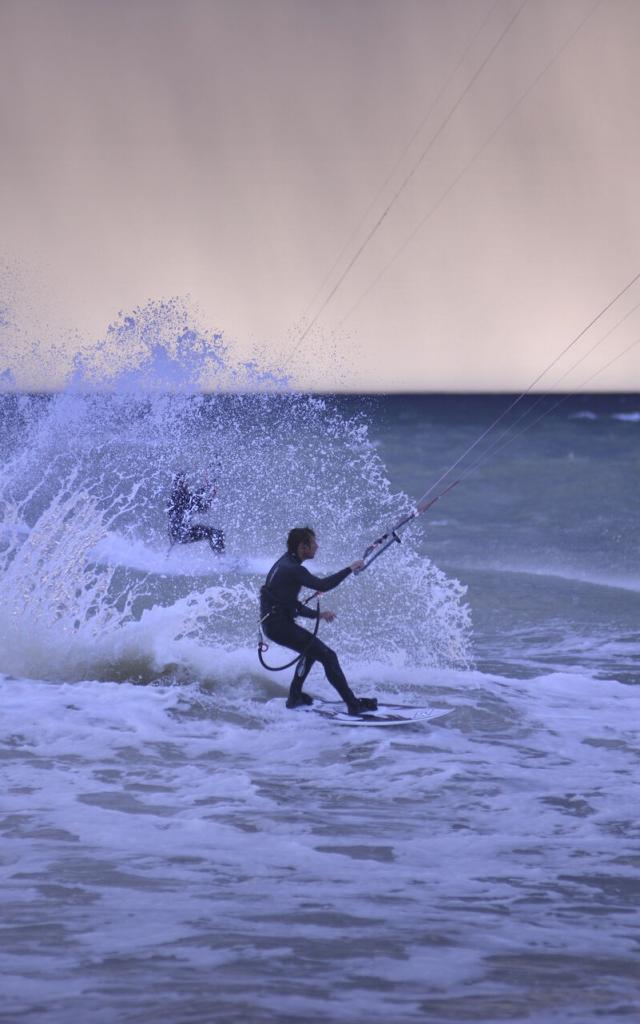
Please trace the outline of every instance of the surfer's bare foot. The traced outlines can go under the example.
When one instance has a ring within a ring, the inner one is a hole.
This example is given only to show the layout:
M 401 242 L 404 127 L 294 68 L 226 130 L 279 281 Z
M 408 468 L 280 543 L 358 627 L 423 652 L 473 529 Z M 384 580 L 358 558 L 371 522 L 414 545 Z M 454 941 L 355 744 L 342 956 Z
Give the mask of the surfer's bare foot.
M 370 698 L 364 697 L 362 698 L 356 698 L 354 702 L 348 706 L 348 713 L 352 715 L 358 715 L 366 712 L 378 710 L 378 702 L 376 698 Z
M 289 709 L 293 709 L 302 706 L 307 706 L 313 704 L 313 698 L 304 692 L 302 692 L 293 696 L 290 694 L 286 702 L 286 707 Z

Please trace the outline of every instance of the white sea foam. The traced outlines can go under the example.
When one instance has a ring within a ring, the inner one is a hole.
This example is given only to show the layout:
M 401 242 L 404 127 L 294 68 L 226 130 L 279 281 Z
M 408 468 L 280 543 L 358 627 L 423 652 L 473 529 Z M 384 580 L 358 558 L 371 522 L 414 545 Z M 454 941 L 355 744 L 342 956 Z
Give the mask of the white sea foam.
M 328 1013 L 347 1021 L 388 1020 L 391 1002 L 370 999 L 368 978 L 411 1013 L 428 1003 L 463 1021 L 469 993 L 483 1000 L 488 1020 L 509 997 L 516 1014 L 530 1010 L 537 994 L 495 973 L 526 954 L 530 970 L 543 953 L 561 968 L 565 957 L 576 975 L 560 984 L 550 967 L 544 990 L 553 1010 L 566 1000 L 588 1020 L 587 979 L 597 969 L 602 999 L 632 998 L 633 980 L 621 973 L 634 947 L 632 854 L 637 840 L 635 801 L 626 783 L 635 777 L 637 690 L 574 673 L 551 673 L 524 682 L 475 673 L 397 671 L 395 680 L 455 709 L 441 725 L 411 727 L 402 735 L 353 731 L 266 706 L 258 679 L 239 692 L 187 686 L 145 686 L 86 681 L 74 685 L 3 678 L 2 748 L 10 753 L 3 787 L 5 898 L 13 900 L 27 889 L 38 908 L 37 923 L 24 922 L 13 970 L 27 968 L 38 977 L 34 988 L 6 987 L 7 1012 L 47 1001 L 46 1020 L 73 1019 L 77 999 L 92 1007 L 95 996 L 72 984 L 79 955 L 100 989 L 116 997 L 109 971 L 116 959 L 129 966 L 115 975 L 130 1007 L 144 1013 L 145 995 L 168 969 L 179 1006 L 198 977 L 201 1005 L 226 1006 L 227 1017 L 250 1000 L 256 1013 L 308 1013 L 324 998 Z M 68 909 L 53 946 L 48 930 L 63 905 Z M 306 965 L 289 986 L 291 960 Z M 60 971 L 70 972 L 68 986 L 59 987 Z
M 613 413 L 611 418 L 622 422 L 640 422 L 640 411 L 633 411 L 635 412 L 621 413 Z
M 590 586 L 624 590 L 640 593 L 640 577 L 630 574 L 626 576 L 617 574 L 583 571 L 530 562 L 513 563 L 496 565 L 493 561 L 489 566 L 494 571 L 505 573 L 511 573 L 562 580 L 583 584 Z M 488 569 L 489 565 L 478 562 L 475 567 Z
M 208 577 L 231 573 L 238 575 L 265 575 L 272 563 L 273 558 L 251 555 L 229 555 L 213 553 L 206 542 L 190 544 L 171 544 L 168 540 L 164 546 L 149 544 L 143 540 L 109 532 L 88 555 L 89 559 L 105 565 L 122 566 L 157 575 L 164 575 L 194 577 L 201 576 Z

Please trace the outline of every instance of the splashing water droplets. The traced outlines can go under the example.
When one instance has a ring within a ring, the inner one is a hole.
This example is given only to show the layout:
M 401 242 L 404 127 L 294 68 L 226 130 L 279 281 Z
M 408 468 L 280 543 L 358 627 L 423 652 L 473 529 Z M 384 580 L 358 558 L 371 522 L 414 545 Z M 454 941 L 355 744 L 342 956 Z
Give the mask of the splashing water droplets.
M 154 679 L 166 674 L 215 680 L 260 672 L 252 654 L 257 624 L 257 593 L 268 565 L 280 555 L 290 526 L 313 524 L 321 546 L 313 569 L 322 576 L 354 560 L 380 528 L 411 507 L 407 496 L 392 492 L 362 411 L 346 413 L 338 400 L 273 389 L 276 375 L 233 363 L 219 335 L 206 335 L 188 324 L 183 303 L 155 303 L 117 321 L 94 351 L 78 359 L 66 390 L 49 398 L 25 399 L 11 413 L 11 422 L 21 419 L 3 454 L 1 490 L 4 593 L 0 622 L 3 656 L 0 671 L 46 678 Z M 462 588 L 416 552 L 419 527 L 369 571 L 351 579 L 325 599 L 339 614 L 329 639 L 347 660 L 429 665 L 466 664 L 470 626 Z M 169 546 L 165 509 L 173 475 L 181 471 L 213 499 L 207 522 L 226 531 L 227 551 L 218 558 L 205 544 Z M 3 398 L 5 410 L 16 395 Z

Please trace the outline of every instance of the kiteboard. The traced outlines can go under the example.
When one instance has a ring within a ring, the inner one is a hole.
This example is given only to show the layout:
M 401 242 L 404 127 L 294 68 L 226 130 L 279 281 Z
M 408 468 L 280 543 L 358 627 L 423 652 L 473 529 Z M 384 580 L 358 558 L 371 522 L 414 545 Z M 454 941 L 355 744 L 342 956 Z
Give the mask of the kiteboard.
M 286 709 L 284 698 L 274 698 L 269 704 L 275 706 L 279 706 L 289 714 L 308 714 L 318 716 L 340 725 L 359 726 L 386 726 L 422 723 L 441 718 L 451 713 L 453 709 L 380 703 L 375 711 L 367 711 L 357 715 L 352 715 L 347 712 L 343 702 L 330 702 L 315 697 L 312 705 L 303 705 L 294 709 Z

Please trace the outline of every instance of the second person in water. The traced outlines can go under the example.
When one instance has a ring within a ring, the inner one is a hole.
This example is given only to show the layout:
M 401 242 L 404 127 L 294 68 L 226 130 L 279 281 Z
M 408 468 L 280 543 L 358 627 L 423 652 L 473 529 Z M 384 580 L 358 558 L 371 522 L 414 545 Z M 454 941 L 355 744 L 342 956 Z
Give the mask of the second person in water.
M 172 547 L 176 543 L 187 544 L 207 539 L 213 553 L 223 553 L 225 548 L 224 531 L 204 523 L 195 521 L 194 517 L 200 513 L 208 512 L 216 495 L 215 487 L 208 490 L 202 487 L 197 489 L 190 489 L 185 472 L 180 472 L 175 475 L 167 510 L 169 525 L 169 535 Z

